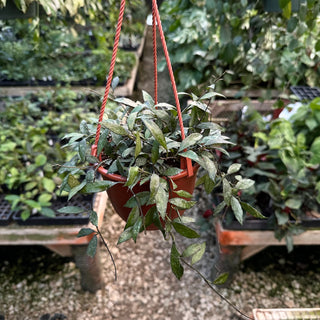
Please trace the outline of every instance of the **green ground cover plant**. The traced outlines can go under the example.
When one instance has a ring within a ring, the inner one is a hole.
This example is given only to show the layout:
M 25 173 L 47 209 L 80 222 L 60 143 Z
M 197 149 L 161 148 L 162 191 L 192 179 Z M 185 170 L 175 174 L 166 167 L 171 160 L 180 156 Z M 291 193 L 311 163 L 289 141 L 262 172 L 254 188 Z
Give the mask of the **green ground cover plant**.
M 6 199 L 11 203 L 12 210 L 20 211 L 24 220 L 33 214 L 40 213 L 46 216 L 54 216 L 54 212 L 50 208 L 51 203 L 59 196 L 58 187 L 62 181 L 57 174 L 56 164 L 61 164 L 73 155 L 61 146 L 61 140 L 66 130 L 74 131 L 83 118 L 87 118 L 96 110 L 99 99 L 92 95 L 81 95 L 67 89 L 61 89 L 56 91 L 45 91 L 38 94 L 15 98 L 7 98 L 1 103 L 0 110 L 0 192 L 6 195 Z

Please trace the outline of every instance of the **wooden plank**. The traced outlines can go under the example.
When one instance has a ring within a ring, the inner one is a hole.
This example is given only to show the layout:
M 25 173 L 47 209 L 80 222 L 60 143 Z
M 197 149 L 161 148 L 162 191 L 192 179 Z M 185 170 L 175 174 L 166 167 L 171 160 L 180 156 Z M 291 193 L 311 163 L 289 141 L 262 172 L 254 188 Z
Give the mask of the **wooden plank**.
M 286 244 L 284 239 L 280 241 L 274 237 L 274 231 L 250 230 L 227 230 L 222 228 L 221 222 L 217 221 L 215 225 L 218 241 L 221 246 L 259 246 L 282 245 Z M 320 229 L 308 229 L 308 230 L 299 235 L 293 236 L 293 241 L 294 245 L 320 245 Z
M 226 113 L 232 113 L 241 110 L 245 105 L 249 106 L 260 112 L 266 112 L 271 110 L 273 105 L 276 101 L 277 100 L 263 100 L 265 101 L 253 100 L 246 101 L 240 100 L 216 100 L 215 102 L 210 105 L 212 117 L 215 118 L 219 117 L 220 114 L 224 114 L 222 118 L 230 119 L 225 116 Z
M 269 99 L 283 97 L 288 97 L 289 93 L 288 91 L 280 91 L 276 89 L 262 89 L 264 88 L 256 89 L 242 90 L 240 86 L 238 87 L 232 87 L 224 89 L 221 92 L 225 97 L 230 98 L 248 97 L 251 98 L 264 98 Z
M 43 245 L 47 246 L 58 245 L 85 245 L 91 240 L 90 236 L 78 238 L 76 237 L 79 231 L 83 227 L 91 227 L 94 229 L 90 222 L 88 225 L 56 226 L 23 226 L 12 223 L 8 226 L 0 228 L 0 245 Z M 106 192 L 101 192 L 96 195 L 94 207 L 98 215 L 98 225 L 101 227 L 106 206 L 107 196 Z
M 247 246 L 242 249 L 240 257 L 240 260 L 243 261 L 258 253 L 268 247 L 267 245 L 261 245 L 259 246 L 255 245 L 253 246 Z
M 58 88 L 54 86 L 45 86 L 41 87 L 37 86 L 10 86 L 6 87 L 0 87 L 0 96 L 24 96 L 28 94 L 32 93 L 36 94 L 42 91 L 56 90 Z M 130 96 L 132 95 L 136 79 L 139 65 L 139 59 L 140 58 L 136 57 L 136 62 L 131 72 L 130 77 L 125 84 L 117 87 L 114 92 L 115 96 Z M 93 92 L 102 97 L 105 91 L 105 86 L 69 86 L 70 90 L 81 93 L 91 93 Z
M 45 247 L 63 257 L 71 257 L 72 255 L 72 249 L 70 245 L 46 245 Z

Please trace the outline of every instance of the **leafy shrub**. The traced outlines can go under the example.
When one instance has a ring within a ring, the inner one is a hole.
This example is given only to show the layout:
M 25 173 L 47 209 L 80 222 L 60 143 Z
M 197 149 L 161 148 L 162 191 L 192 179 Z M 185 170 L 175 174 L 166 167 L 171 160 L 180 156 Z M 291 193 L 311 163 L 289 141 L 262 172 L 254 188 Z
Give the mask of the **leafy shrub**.
M 311 217 L 315 218 L 320 210 L 320 142 L 319 136 L 320 132 L 320 97 L 301 106 L 295 114 L 291 115 L 289 119 L 280 118 L 269 121 L 270 117 L 265 119 L 257 112 L 253 110 L 238 114 L 228 125 L 226 129 L 232 140 L 238 146 L 228 148 L 231 161 L 241 164 L 241 174 L 255 180 L 255 185 L 249 189 L 243 190 L 242 196 L 244 200 L 257 207 L 268 219 L 269 226 L 274 228 L 276 237 L 280 239 L 285 238 L 289 249 L 292 249 L 292 236 L 302 232 L 304 224 Z M 228 165 L 228 160 L 221 155 L 223 165 Z
M 320 51 L 319 2 L 314 0 L 301 1 L 299 12 L 290 12 L 285 16 L 280 13 L 266 13 L 262 6 L 262 1 L 255 1 L 245 0 L 236 2 L 219 0 L 211 1 L 169 0 L 164 2 L 161 8 L 163 25 L 167 37 L 168 47 L 176 74 L 176 79 L 181 90 L 189 88 L 222 75 L 226 84 L 234 83 L 249 87 L 262 86 L 273 88 L 284 88 L 289 85 L 304 84 L 315 85 L 319 76 Z M 289 1 L 282 1 L 285 5 Z

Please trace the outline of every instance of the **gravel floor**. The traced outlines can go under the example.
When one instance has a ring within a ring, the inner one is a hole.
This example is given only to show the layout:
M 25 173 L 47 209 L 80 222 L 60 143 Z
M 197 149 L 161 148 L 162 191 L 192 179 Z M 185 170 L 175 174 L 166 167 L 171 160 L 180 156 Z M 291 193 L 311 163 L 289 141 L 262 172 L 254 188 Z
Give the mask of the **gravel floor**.
M 72 260 L 60 257 L 40 247 L 0 247 L 1 262 L 0 267 L 0 314 L 7 320 L 49 319 L 104 320 L 114 319 L 121 320 L 135 319 L 146 320 L 167 320 L 171 319 L 192 320 L 212 319 L 217 320 L 240 319 L 229 306 L 215 294 L 190 270 L 186 270 L 183 278 L 180 282 L 172 275 L 169 263 L 169 252 L 170 244 L 162 240 L 158 232 L 150 232 L 146 235 L 141 235 L 136 245 L 132 242 L 116 246 L 117 239 L 124 225 L 123 221 L 109 208 L 105 217 L 103 233 L 108 240 L 118 268 L 118 281 L 114 282 L 112 265 L 106 252 L 102 247 L 101 256 L 103 270 L 104 288 L 95 294 L 82 291 L 80 287 L 80 274 Z M 253 308 L 302 307 L 320 307 L 320 246 L 297 248 L 289 256 L 283 247 L 267 249 L 242 265 L 229 288 L 224 288 L 219 291 L 249 315 Z M 212 266 L 210 245 L 206 256 L 199 268 L 205 272 L 209 272 Z

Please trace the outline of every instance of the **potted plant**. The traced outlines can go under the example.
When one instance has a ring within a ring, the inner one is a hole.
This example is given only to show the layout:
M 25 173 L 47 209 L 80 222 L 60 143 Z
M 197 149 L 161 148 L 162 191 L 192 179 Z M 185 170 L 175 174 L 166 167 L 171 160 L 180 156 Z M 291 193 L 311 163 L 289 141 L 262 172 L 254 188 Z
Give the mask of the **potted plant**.
M 200 97 L 190 94 L 193 102 L 182 111 L 186 139 L 182 140 L 176 107 L 166 103 L 155 103 L 150 95 L 143 91 L 144 102 L 135 102 L 127 98 L 117 98 L 112 100 L 117 104 L 116 108 L 107 109 L 104 119 L 101 123 L 102 131 L 96 146 L 96 156 L 92 155 L 91 149 L 94 144 L 97 120 L 92 123 L 82 120 L 79 132 L 69 134 L 64 137 L 70 140 L 66 145 L 75 151 L 74 157 L 63 165 L 59 171 L 63 178 L 61 189 L 69 192 L 69 200 L 77 193 L 94 193 L 106 189 L 116 210 L 126 222 L 125 228 L 119 239 L 119 244 L 132 238 L 135 242 L 139 233 L 147 229 L 160 229 L 165 238 L 172 237 L 172 270 L 179 279 L 182 275 L 178 252 L 175 244 L 174 231 L 188 238 L 195 238 L 199 235 L 187 225 L 191 221 L 183 216 L 183 211 L 192 207 L 196 203 L 191 200 L 194 186 L 204 185 L 205 192 L 210 193 L 216 187 L 221 185 L 223 190 L 223 200 L 220 207 L 231 206 L 238 221 L 242 224 L 244 214 L 243 209 L 255 216 L 261 216 L 254 208 L 240 200 L 238 191 L 252 186 L 254 182 L 237 174 L 240 169 L 240 164 L 231 164 L 224 173 L 218 168 L 216 151 L 226 153 L 222 146 L 230 143 L 227 137 L 222 134 L 222 127 L 209 121 L 209 100 L 217 95 L 214 91 L 214 86 L 209 86 L 209 92 Z M 193 263 L 200 257 L 200 252 L 204 252 L 204 246 L 199 247 L 194 251 L 189 248 L 183 255 L 194 254 Z M 192 160 L 191 175 L 184 166 L 187 158 Z M 105 180 L 99 180 L 96 175 L 98 172 L 103 175 Z M 230 176 L 235 177 L 235 182 L 231 181 Z M 88 230 L 83 232 L 94 232 L 94 230 Z
M 207 92 L 199 97 L 194 94 L 182 93 L 192 99 L 191 103 L 181 109 L 156 2 L 153 0 L 153 23 L 154 31 L 157 22 L 171 80 L 175 101 L 175 106 L 165 102 L 159 103 L 157 95 L 156 57 L 154 58 L 155 74 L 155 89 L 154 98 L 146 92 L 142 92 L 143 101 L 133 101 L 127 98 L 115 98 L 109 95 L 109 90 L 115 88 L 118 82 L 117 78 L 112 79 L 116 59 L 112 59 L 99 117 L 97 120 L 81 122 L 79 131 L 65 136 L 69 141 L 66 145 L 75 152 L 75 156 L 62 167 L 59 172 L 62 176 L 61 190 L 69 192 L 69 199 L 79 193 L 88 194 L 106 190 L 115 209 L 126 222 L 124 229 L 119 238 L 118 244 L 132 239 L 136 241 L 139 234 L 147 230 L 159 229 L 166 240 L 171 240 L 170 262 L 172 271 L 179 280 L 184 272 L 183 263 L 199 274 L 213 290 L 221 296 L 206 278 L 199 273 L 193 265 L 200 260 L 205 251 L 205 243 L 193 243 L 183 250 L 178 249 L 175 236 L 180 235 L 191 239 L 200 237 L 190 225 L 190 218 L 183 216 L 185 210 L 190 209 L 196 203 L 192 199 L 193 187 L 203 185 L 206 192 L 210 193 L 216 187 L 221 185 L 223 190 L 223 200 L 220 207 L 231 207 L 238 221 L 242 223 L 244 214 L 243 209 L 255 216 L 263 217 L 258 211 L 248 204 L 241 201 L 239 197 L 239 191 L 251 187 L 254 182 L 239 175 L 240 164 L 231 164 L 225 172 L 221 171 L 217 164 L 217 152 L 226 153 L 223 147 L 231 142 L 222 134 L 223 128 L 209 120 L 210 110 L 210 102 L 219 94 L 214 91 L 216 85 L 210 85 Z M 109 253 L 114 264 L 116 277 L 116 267 L 107 244 L 98 227 L 96 212 L 92 211 L 90 220 L 95 228 L 84 228 L 79 231 L 78 237 L 92 235 L 92 239 L 88 247 L 88 254 L 93 256 L 96 251 L 98 235 L 100 236 Z M 119 41 L 125 0 L 121 4 L 113 54 L 115 58 Z M 223 273 L 214 281 L 217 285 L 227 278 Z M 72 206 L 64 208 L 65 212 L 80 209 Z M 108 98 L 117 105 L 110 108 L 107 104 Z M 98 179 L 97 173 L 102 176 L 103 180 Z

